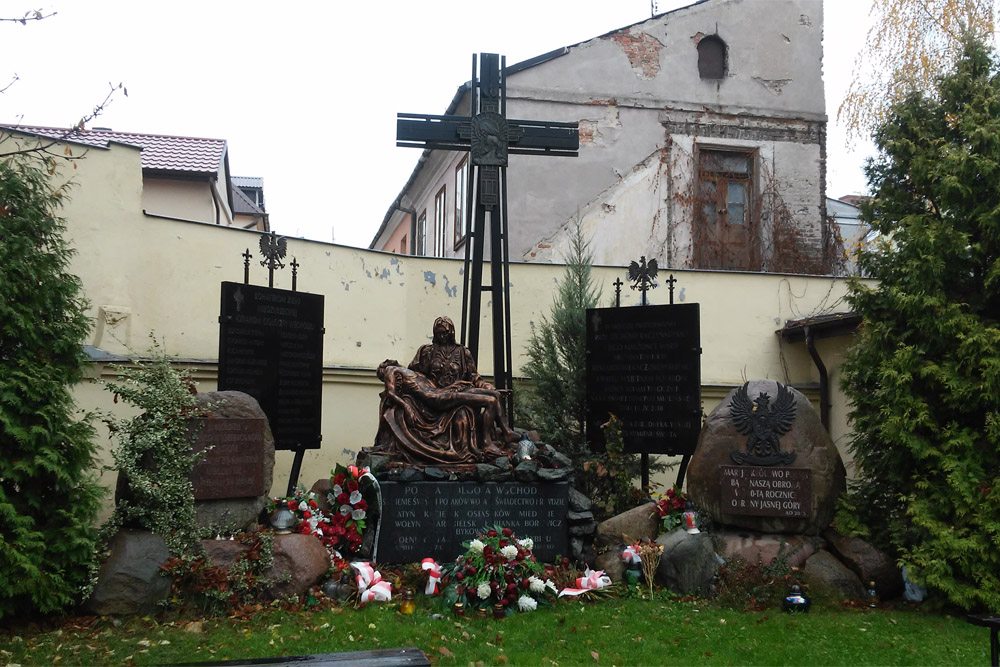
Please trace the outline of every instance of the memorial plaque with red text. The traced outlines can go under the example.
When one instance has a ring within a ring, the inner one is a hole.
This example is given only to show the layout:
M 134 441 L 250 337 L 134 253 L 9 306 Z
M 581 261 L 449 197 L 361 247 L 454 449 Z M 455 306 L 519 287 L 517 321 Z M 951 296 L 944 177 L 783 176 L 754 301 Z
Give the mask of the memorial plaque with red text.
M 195 499 L 200 500 L 255 497 L 267 494 L 269 490 L 265 479 L 264 440 L 265 419 L 216 418 L 195 420 L 196 425 L 200 427 L 193 451 L 207 450 L 204 456 L 194 467 L 191 476 Z

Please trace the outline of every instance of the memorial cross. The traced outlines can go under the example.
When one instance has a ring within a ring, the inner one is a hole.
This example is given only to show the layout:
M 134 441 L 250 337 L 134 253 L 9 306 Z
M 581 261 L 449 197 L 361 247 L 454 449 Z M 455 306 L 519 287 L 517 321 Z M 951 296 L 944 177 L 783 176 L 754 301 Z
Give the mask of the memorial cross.
M 507 191 L 506 169 L 509 154 L 537 154 L 576 157 L 579 145 L 578 123 L 517 120 L 506 118 L 506 60 L 495 54 L 482 53 L 479 57 L 481 78 L 477 77 L 475 55 L 469 85 L 470 95 L 470 116 L 409 114 L 397 114 L 397 146 L 470 152 L 471 166 L 468 177 L 465 227 L 466 237 L 461 343 L 467 346 L 477 361 L 482 292 L 489 292 L 492 299 L 493 345 L 495 385 L 499 389 L 511 389 L 511 330 L 509 290 Z M 490 286 L 483 286 L 483 269 L 487 213 L 489 217 Z M 511 399 L 508 393 L 507 414 L 511 417 Z
M 244 259 L 244 284 L 249 284 L 249 273 L 250 259 L 254 256 L 249 252 L 249 248 L 246 248 L 245 253 L 241 254 Z

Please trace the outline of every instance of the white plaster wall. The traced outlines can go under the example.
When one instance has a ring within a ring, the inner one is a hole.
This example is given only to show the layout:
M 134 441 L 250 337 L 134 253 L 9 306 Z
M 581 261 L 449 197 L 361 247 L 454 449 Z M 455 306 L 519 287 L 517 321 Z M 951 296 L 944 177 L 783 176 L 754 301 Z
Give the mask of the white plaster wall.
M 143 190 L 143 207 L 148 213 L 158 215 L 215 224 L 216 220 L 216 210 L 212 195 L 212 185 L 207 181 L 195 181 L 159 178 L 145 178 Z M 228 219 L 220 210 L 220 224 L 229 224 Z
M 121 354 L 144 353 L 151 333 L 196 376 L 202 390 L 215 389 L 220 281 L 242 281 L 244 249 L 257 247 L 257 233 L 236 228 L 160 219 L 142 215 L 141 170 L 137 151 L 123 146 L 92 153 L 70 174 L 77 183 L 63 213 L 68 221 L 68 240 L 78 250 L 70 269 L 81 277 L 94 322 L 90 343 L 106 351 Z M 306 455 L 301 481 L 308 485 L 373 442 L 377 422 L 379 385 L 373 370 L 385 357 L 409 362 L 418 346 L 430 340 L 432 320 L 443 313 L 460 320 L 462 261 L 404 256 L 290 238 L 287 251 L 300 262 L 299 291 L 325 294 L 323 447 Z M 706 411 L 742 380 L 769 377 L 795 384 L 814 382 L 814 369 L 804 349 L 780 345 L 775 332 L 787 320 L 844 309 L 841 303 L 846 281 L 815 277 L 674 270 L 677 280 L 676 302 L 701 304 L 703 396 Z M 511 268 L 514 369 L 518 375 L 532 328 L 548 313 L 564 267 L 551 264 L 515 263 Z M 101 408 L 120 413 L 124 408 L 90 381 L 77 386 L 76 399 L 84 409 Z M 621 267 L 596 266 L 593 273 L 601 289 L 601 305 L 611 304 L 614 279 L 624 277 Z M 279 452 L 273 491 L 279 494 L 286 486 L 293 455 Z M 846 433 L 842 403 L 834 402 L 835 434 Z M 251 282 L 264 285 L 267 275 L 255 256 L 251 268 Z M 650 292 L 651 304 L 667 303 L 668 291 L 663 286 Z M 93 364 L 91 378 L 110 377 L 114 370 L 103 364 Z M 621 297 L 624 308 L 638 303 L 638 295 L 626 286 Z M 108 435 L 100 433 L 102 463 L 110 463 Z M 490 350 L 490 323 L 484 318 L 481 350 Z M 275 286 L 289 288 L 291 277 L 287 269 L 276 274 Z M 485 352 L 481 371 L 490 374 L 490 353 Z M 111 472 L 103 480 L 113 485 Z

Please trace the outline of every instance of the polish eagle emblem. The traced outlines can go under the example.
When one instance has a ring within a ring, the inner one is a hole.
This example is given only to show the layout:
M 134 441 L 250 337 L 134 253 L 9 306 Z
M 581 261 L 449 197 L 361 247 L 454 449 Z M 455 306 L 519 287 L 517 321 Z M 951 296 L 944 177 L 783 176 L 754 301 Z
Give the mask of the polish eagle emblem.
M 778 390 L 772 406 L 769 394 L 761 391 L 756 399 L 751 400 L 748 393 L 749 383 L 745 383 L 735 394 L 730 403 L 730 415 L 735 426 L 742 433 L 748 435 L 745 452 L 732 452 L 731 457 L 735 463 L 764 466 L 780 464 L 788 465 L 795 459 L 795 452 L 781 452 L 779 446 L 779 437 L 789 431 L 794 421 L 796 408 L 794 396 L 785 385 L 777 383 Z
M 261 235 L 259 239 L 259 245 L 261 253 L 264 258 L 260 263 L 265 267 L 284 268 L 284 264 L 280 260 L 286 256 L 287 250 L 287 239 L 284 237 L 277 237 L 273 232 L 269 235 Z
M 651 259 L 647 262 L 644 255 L 639 262 L 633 261 L 629 264 L 628 275 L 629 280 L 637 284 L 631 286 L 632 290 L 639 289 L 643 291 L 649 287 L 656 287 L 652 284 L 658 272 L 658 265 L 656 259 Z

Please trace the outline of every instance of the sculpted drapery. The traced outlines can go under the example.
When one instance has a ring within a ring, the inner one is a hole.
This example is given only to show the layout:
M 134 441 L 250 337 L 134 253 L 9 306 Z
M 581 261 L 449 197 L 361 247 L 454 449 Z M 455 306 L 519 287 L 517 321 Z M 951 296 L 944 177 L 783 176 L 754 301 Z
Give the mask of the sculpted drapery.
M 394 360 L 387 360 L 379 366 L 378 375 L 385 385 L 380 406 L 380 422 L 373 452 L 389 455 L 392 459 L 413 463 L 450 464 L 482 462 L 504 455 L 504 445 L 517 439 L 507 424 L 503 413 L 500 393 L 480 377 L 469 349 L 455 343 L 454 325 L 448 317 L 440 317 L 435 321 L 433 342 L 420 347 L 407 369 Z

